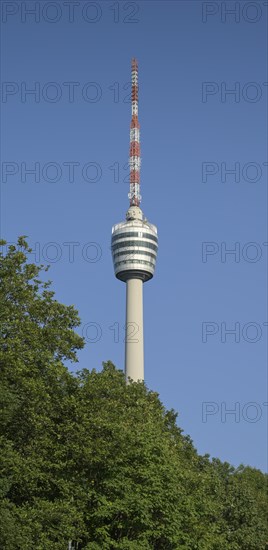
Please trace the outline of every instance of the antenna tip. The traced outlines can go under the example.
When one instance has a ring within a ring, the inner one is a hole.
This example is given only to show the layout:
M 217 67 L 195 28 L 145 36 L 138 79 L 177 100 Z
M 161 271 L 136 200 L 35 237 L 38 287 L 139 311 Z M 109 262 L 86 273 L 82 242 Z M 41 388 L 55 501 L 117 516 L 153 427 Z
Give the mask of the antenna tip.
M 138 66 L 138 62 L 136 58 L 132 58 L 131 63 L 133 71 L 135 68 L 137 71 Z

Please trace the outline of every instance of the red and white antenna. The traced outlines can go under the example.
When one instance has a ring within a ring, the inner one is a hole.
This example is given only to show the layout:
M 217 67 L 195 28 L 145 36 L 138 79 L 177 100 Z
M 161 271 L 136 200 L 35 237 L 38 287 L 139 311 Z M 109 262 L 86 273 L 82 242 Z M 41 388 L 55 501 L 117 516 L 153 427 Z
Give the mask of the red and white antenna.
M 132 115 L 130 127 L 130 154 L 129 158 L 130 172 L 130 191 L 128 195 L 130 202 L 130 206 L 135 206 L 139 207 L 141 199 L 140 190 L 140 167 L 141 163 L 140 154 L 140 127 L 138 119 L 138 61 L 133 57 L 131 64 L 131 79 L 132 83 L 131 96 L 131 101 Z

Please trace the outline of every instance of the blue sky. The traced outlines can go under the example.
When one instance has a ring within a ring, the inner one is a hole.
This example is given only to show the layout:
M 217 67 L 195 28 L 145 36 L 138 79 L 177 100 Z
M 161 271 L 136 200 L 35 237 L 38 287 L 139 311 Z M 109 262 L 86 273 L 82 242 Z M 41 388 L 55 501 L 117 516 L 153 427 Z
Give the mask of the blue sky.
M 198 450 L 234 464 L 248 464 L 265 470 L 267 466 L 267 283 L 267 138 L 265 129 L 267 96 L 267 37 L 265 28 L 267 13 L 265 2 L 125 1 L 30 2 L 1 2 L 2 66 L 1 109 L 2 113 L 1 182 L 2 211 L 1 234 L 10 243 L 24 233 L 35 250 L 32 259 L 51 266 L 49 275 L 58 300 L 78 307 L 82 323 L 78 331 L 86 337 L 87 345 L 79 354 L 79 368 L 101 368 L 102 361 L 111 359 L 119 369 L 124 367 L 124 347 L 125 285 L 114 278 L 110 249 L 111 226 L 124 219 L 128 204 L 127 169 L 130 115 L 129 90 L 131 56 L 139 60 L 142 208 L 147 218 L 158 226 L 159 236 L 158 264 L 154 279 L 144 286 L 145 375 L 148 388 L 158 391 L 165 406 L 179 411 L 179 424 L 192 438 Z

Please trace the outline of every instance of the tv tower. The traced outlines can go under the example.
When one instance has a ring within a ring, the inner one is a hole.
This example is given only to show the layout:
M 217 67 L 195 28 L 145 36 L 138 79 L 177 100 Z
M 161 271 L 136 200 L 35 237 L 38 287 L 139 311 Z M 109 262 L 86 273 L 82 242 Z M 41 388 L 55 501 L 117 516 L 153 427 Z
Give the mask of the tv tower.
M 129 157 L 130 175 L 130 191 L 128 195 L 131 203 L 126 214 L 126 220 L 113 226 L 112 233 L 111 247 L 115 274 L 118 279 L 126 283 L 126 314 L 125 337 L 125 374 L 127 383 L 131 379 L 135 381 L 144 380 L 144 354 L 143 331 L 143 283 L 147 281 L 153 277 L 155 268 L 158 246 L 157 228 L 145 218 L 140 207 L 141 196 L 140 191 L 140 127 L 138 119 L 138 64 L 136 59 L 132 59 L 131 68 L 132 89 L 131 96 L 131 107 L 132 115 L 130 127 L 130 153 Z

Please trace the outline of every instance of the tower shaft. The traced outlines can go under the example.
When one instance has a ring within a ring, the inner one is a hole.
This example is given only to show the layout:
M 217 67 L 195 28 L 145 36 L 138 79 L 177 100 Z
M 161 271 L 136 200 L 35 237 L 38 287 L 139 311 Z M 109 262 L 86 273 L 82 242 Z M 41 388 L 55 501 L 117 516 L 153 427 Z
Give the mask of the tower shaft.
M 125 341 L 125 371 L 126 381 L 128 382 L 129 378 L 135 381 L 144 380 L 144 353 L 143 330 L 143 283 L 141 279 L 130 278 L 126 283 L 126 318 Z

